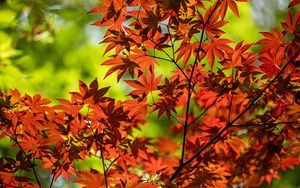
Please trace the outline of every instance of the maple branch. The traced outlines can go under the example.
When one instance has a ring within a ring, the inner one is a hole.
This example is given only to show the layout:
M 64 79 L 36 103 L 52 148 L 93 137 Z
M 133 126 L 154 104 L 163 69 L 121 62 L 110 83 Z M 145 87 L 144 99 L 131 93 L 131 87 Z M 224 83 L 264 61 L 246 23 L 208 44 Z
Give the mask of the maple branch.
M 175 60 L 176 59 L 174 59 L 163 49 L 159 49 L 165 54 L 166 54 L 171 61 L 171 63 L 172 61 L 175 65 L 185 77 L 188 81 L 189 80 L 188 76 L 186 74 L 183 70 L 178 64 Z M 149 40 L 157 46 L 159 45 L 150 38 L 148 38 Z
M 172 38 L 172 37 L 169 26 L 167 24 L 166 26 L 168 30 L 169 36 L 170 34 L 170 39 L 172 50 L 172 54 L 174 61 L 175 59 L 175 52 L 174 47 L 175 43 L 174 45 L 175 41 L 174 39 L 174 44 Z
M 103 147 L 102 148 L 103 138 L 102 140 L 102 144 L 101 142 L 99 143 L 98 139 L 96 137 L 95 133 L 92 128 L 91 125 L 91 123 L 89 122 L 91 122 L 88 117 L 89 112 L 90 108 L 90 105 L 88 105 L 88 109 L 86 115 L 87 121 L 88 119 L 87 124 L 90 126 L 88 126 L 90 129 L 93 135 L 94 139 L 98 145 L 99 145 L 101 154 L 101 158 L 103 169 L 105 184 L 106 188 L 108 188 L 107 174 L 105 173 L 107 172 L 106 169 L 104 162 Z
M 106 188 L 108 188 L 107 174 L 105 173 L 107 172 L 106 169 L 104 162 L 103 148 L 101 143 L 100 145 L 100 149 L 101 155 L 102 164 L 104 173 L 104 177 L 105 183 Z
M 58 171 L 55 171 L 52 176 L 51 181 L 49 188 L 52 188 L 54 181 L 55 176 L 57 172 Z
M 267 122 L 251 123 L 241 124 L 233 123 L 232 126 L 242 127 L 261 126 L 268 125 L 272 125 L 287 124 L 300 124 L 300 121 L 294 121 L 292 122 Z
M 233 95 L 231 95 L 230 100 L 229 108 L 228 117 L 228 121 L 227 119 L 228 122 L 226 123 L 230 122 L 232 109 L 233 99 Z
M 212 139 L 203 146 L 191 157 L 186 161 L 182 163 L 178 166 L 176 170 L 170 179 L 171 183 L 173 181 L 182 168 L 191 162 L 196 158 L 207 148 L 212 144 L 216 142 L 219 138 L 229 127 L 233 126 L 236 121 L 240 118 L 257 102 L 261 99 L 261 97 L 266 90 L 278 79 L 288 66 L 291 62 L 295 60 L 295 59 L 299 54 L 300 50 L 298 50 L 289 60 L 282 68 L 278 74 L 266 85 L 245 109 L 230 122 L 225 125 Z
M 41 188 L 41 185 L 39 179 L 37 175 L 37 173 L 34 167 L 34 163 L 32 163 L 30 159 L 29 159 L 27 154 L 26 156 L 26 153 L 18 141 L 17 138 L 13 138 L 13 136 L 12 136 L 4 130 L 1 127 L 0 129 L 1 131 L 12 140 L 15 142 L 20 149 L 22 153 L 27 159 L 29 162 L 31 168 L 33 172 L 35 178 L 39 187 Z M 10 120 L 9 122 L 11 123 Z
M 35 164 L 33 162 L 32 163 L 30 159 L 28 159 L 29 162 L 35 178 L 37 182 L 39 187 L 41 188 L 41 185 L 39 179 L 37 175 L 37 173 L 34 167 Z M 23 154 L 26 158 L 28 158 L 25 152 L 17 140 L 14 140 L 14 141 L 18 146 L 21 150 Z
M 206 26 L 210 20 L 212 16 L 217 9 L 219 4 L 221 1 L 222 0 L 218 0 L 216 3 L 214 8 L 211 13 L 208 17 L 206 21 L 203 25 L 203 28 L 201 32 L 201 35 L 198 49 L 197 50 L 195 58 L 192 69 L 190 77 L 191 80 L 193 75 L 193 74 L 197 64 L 198 57 L 200 54 L 203 41 L 204 35 L 204 31 L 206 27 Z
M 180 124 L 183 126 L 184 126 L 184 123 L 179 119 L 178 118 L 175 114 L 174 116 L 174 114 L 171 110 L 171 114 L 174 119 Z
M 108 172 L 110 168 L 113 164 L 113 163 L 119 159 L 120 155 L 114 159 L 109 165 L 106 170 L 106 172 Z
M 172 60 L 160 57 L 153 55 L 145 54 L 145 56 L 156 58 L 162 60 L 170 62 L 174 62 Z
M 189 125 L 188 120 L 190 104 L 191 100 L 192 92 L 194 86 L 192 86 L 192 79 L 194 72 L 195 68 L 197 64 L 198 57 L 200 53 L 202 47 L 202 43 L 203 41 L 205 28 L 214 13 L 217 9 L 218 5 L 219 4 L 221 0 L 218 0 L 214 8 L 206 21 L 203 25 L 203 28 L 201 32 L 201 35 L 199 44 L 193 65 L 190 76 L 191 77 L 187 78 L 188 86 L 188 92 L 186 108 L 185 115 L 184 127 L 183 134 L 183 139 L 181 156 L 180 161 L 179 170 L 182 168 L 180 168 L 184 163 L 184 158 L 186 141 L 187 133 L 187 129 Z M 177 175 L 176 172 L 175 172 L 172 177 Z M 171 181 L 173 180 L 171 177 Z
M 165 59 L 167 58 L 162 58 L 155 56 L 155 53 L 153 57 L 159 59 L 166 60 L 174 63 L 175 65 L 185 77 L 188 81 L 189 80 L 187 75 L 186 74 L 183 70 L 178 64 L 175 60 L 175 58 L 174 54 L 175 56 L 174 47 L 172 43 L 172 49 L 173 55 L 172 53 L 173 59 L 164 49 L 160 48 L 162 49 L 158 49 L 164 53 L 164 54 L 168 56 L 169 60 Z M 149 38 L 147 37 L 149 41 L 150 41 L 154 44 L 156 45 L 154 46 L 159 46 L 158 44 L 149 37 Z M 137 22 L 141 25 L 139 21 L 139 18 L 133 18 L 136 19 Z M 130 33 L 135 36 L 141 36 L 136 34 L 134 34 L 136 33 Z M 147 55 L 151 57 L 150 55 L 146 54 Z M 169 32 L 169 29 L 168 30 Z M 155 48 L 154 49 L 155 51 Z
M 171 183 L 174 180 L 177 175 L 181 170 L 181 169 L 192 161 L 196 158 L 207 148 L 212 144 L 216 142 L 214 141 L 217 141 L 222 134 L 230 127 L 230 124 L 228 124 L 220 130 L 212 139 L 203 146 L 190 158 L 189 159 L 178 166 L 176 170 L 170 179 Z
M 18 177 L 18 182 L 20 187 L 23 188 L 23 185 L 21 183 L 20 178 L 19 179 Z M 22 174 L 20 170 L 19 172 L 19 176 L 21 177 Z
M 232 106 L 233 104 L 233 96 L 235 96 L 231 93 L 230 99 L 229 110 L 228 114 L 227 123 L 231 121 Z M 231 84 L 235 78 L 233 77 L 235 77 L 233 68 L 231 69 L 233 73 L 231 79 L 232 77 Z
M 212 106 L 214 106 L 217 101 L 222 95 L 218 95 L 215 99 L 209 106 L 205 108 L 205 110 L 201 113 L 186 126 L 189 127 L 202 117 Z
M 104 159 L 103 150 L 102 143 L 100 143 L 99 144 L 98 139 L 96 139 L 96 136 L 94 132 L 91 127 L 92 126 L 89 126 L 91 130 L 94 137 L 94 139 L 98 145 L 99 145 L 101 154 L 101 158 L 103 169 L 105 184 L 106 188 L 108 188 L 107 174 L 105 173 L 107 172 L 106 167 L 104 163 Z M 91 124 L 89 123 L 88 123 L 89 125 Z
M 260 92 L 252 101 L 245 109 L 230 122 L 231 125 L 237 121 L 240 118 L 255 104 L 259 101 L 261 97 L 268 88 L 278 79 L 288 66 L 299 54 L 300 50 L 298 50 L 289 60 L 283 67 L 279 72 L 264 88 Z

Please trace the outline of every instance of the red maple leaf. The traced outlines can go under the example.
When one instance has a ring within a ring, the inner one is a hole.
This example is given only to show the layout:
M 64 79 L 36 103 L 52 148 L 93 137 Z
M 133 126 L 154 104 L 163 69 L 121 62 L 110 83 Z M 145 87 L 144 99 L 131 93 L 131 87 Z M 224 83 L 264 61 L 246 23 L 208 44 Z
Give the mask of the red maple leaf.
M 79 174 L 79 178 L 75 180 L 72 181 L 83 185 L 83 188 L 96 188 L 105 187 L 105 182 L 103 174 L 101 174 L 95 170 L 91 169 L 91 171 L 90 172 L 84 171 L 80 171 Z
M 284 49 L 285 43 L 283 42 L 284 34 L 279 32 L 276 28 L 272 29 L 272 33 L 266 32 L 259 32 L 266 37 L 262 39 L 257 42 L 256 44 L 262 44 L 264 45 L 260 50 L 261 53 L 263 53 L 267 51 L 269 51 L 273 54 L 275 54 L 279 51 L 284 51 Z
M 232 52 L 233 51 L 231 47 L 226 44 L 233 42 L 232 41 L 227 39 L 223 39 L 217 38 L 219 39 L 215 39 L 210 42 L 204 43 L 203 46 L 204 49 L 208 58 L 208 61 L 212 69 L 214 64 L 215 58 L 216 55 L 220 60 L 223 60 L 224 56 L 224 51 L 228 52 Z
M 148 73 L 149 74 L 143 74 L 140 78 L 139 76 L 138 81 L 136 80 L 125 80 L 126 83 L 130 86 L 134 88 L 136 89 L 128 94 L 130 95 L 139 95 L 146 94 L 146 96 L 149 92 L 157 90 L 157 87 L 160 82 L 162 75 L 159 76 L 155 78 L 154 73 L 153 74 L 150 70 Z

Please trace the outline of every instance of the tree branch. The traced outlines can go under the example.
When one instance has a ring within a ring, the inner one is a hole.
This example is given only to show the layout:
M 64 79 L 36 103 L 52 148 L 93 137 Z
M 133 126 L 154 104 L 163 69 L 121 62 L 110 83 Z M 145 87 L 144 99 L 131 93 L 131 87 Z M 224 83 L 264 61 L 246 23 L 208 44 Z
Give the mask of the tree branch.
M 300 121 L 295 121 L 291 122 L 267 122 L 251 123 L 241 124 L 233 123 L 232 126 L 241 127 L 253 127 L 257 126 L 272 125 L 287 124 L 299 124 L 300 126 Z
M 214 8 L 206 21 L 203 25 L 203 28 L 201 32 L 201 35 L 198 49 L 197 50 L 191 73 L 188 79 L 187 77 L 188 87 L 188 94 L 186 107 L 185 116 L 184 126 L 183 135 L 183 139 L 181 156 L 180 163 L 178 168 L 171 178 L 170 180 L 172 181 L 175 177 L 180 170 L 182 165 L 184 165 L 185 164 L 184 159 L 185 149 L 187 133 L 187 129 L 189 125 L 188 118 L 191 99 L 193 86 L 192 85 L 192 80 L 195 68 L 196 68 L 198 57 L 200 53 L 204 36 L 205 28 L 209 21 L 212 16 L 217 9 L 218 5 L 221 1 L 222 0 L 218 0 Z
M 35 178 L 39 187 L 41 188 L 41 185 L 39 179 L 37 175 L 37 173 L 34 167 L 35 164 L 32 162 L 31 161 L 27 156 L 25 151 L 24 151 L 22 147 L 18 141 L 17 138 L 13 138 L 13 136 L 12 136 L 4 130 L 1 128 L 0 128 L 5 134 L 7 136 L 17 144 L 17 145 L 20 149 L 22 153 L 27 159 L 29 162 L 31 168 L 33 172 Z
M 261 97 L 266 90 L 278 79 L 288 66 L 289 64 L 295 60 L 295 59 L 299 54 L 300 50 L 298 50 L 289 60 L 283 67 L 280 71 L 259 93 L 245 109 L 230 122 L 225 125 L 212 139 L 203 146 L 191 157 L 185 162 L 181 163 L 178 167 L 175 172 L 170 179 L 171 183 L 173 181 L 182 168 L 191 162 L 196 158 L 208 147 L 212 144 L 219 139 L 220 136 L 240 118 L 257 102 L 258 102 Z

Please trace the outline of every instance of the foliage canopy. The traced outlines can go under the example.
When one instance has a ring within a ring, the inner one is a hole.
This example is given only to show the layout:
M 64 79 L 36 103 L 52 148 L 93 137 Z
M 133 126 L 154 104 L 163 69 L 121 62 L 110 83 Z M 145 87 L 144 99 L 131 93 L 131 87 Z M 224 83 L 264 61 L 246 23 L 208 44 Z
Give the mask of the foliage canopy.
M 299 62 L 300 12 L 292 11 L 300 2 L 296 0 L 290 2 L 285 22 L 281 22 L 281 29 L 274 28 L 269 32 L 261 32 L 262 38 L 254 43 L 247 44 L 243 41 L 233 41 L 224 37 L 223 27 L 228 23 L 225 19 L 227 12 L 232 11 L 238 18 L 239 14 L 237 3 L 249 1 L 219 0 L 212 1 L 192 0 L 103 0 L 89 12 L 103 15 L 94 25 L 107 28 L 102 43 L 106 45 L 105 54 L 109 54 L 109 59 L 102 62 L 102 66 L 110 66 L 105 77 L 117 76 L 117 82 L 124 81 L 130 89 L 126 101 L 107 96 L 110 87 L 99 86 L 97 78 L 89 84 L 79 81 L 79 91 L 70 93 L 71 99 L 58 99 L 58 105 L 50 105 L 50 101 L 39 94 L 22 96 L 17 89 L 10 90 L 8 94 L 0 93 L 0 118 L 1 138 L 9 138 L 12 145 L 18 149 L 17 155 L 2 157 L 0 161 L 0 183 L 7 187 L 42 187 L 36 167 L 39 164 L 51 174 L 50 188 L 62 174 L 68 181 L 71 174 L 74 178 L 73 182 L 89 187 L 231 187 L 242 184 L 248 187 L 260 186 L 264 181 L 269 183 L 275 178 L 279 178 L 278 171 L 299 165 L 300 159 L 299 127 L 300 121 L 300 77 Z M 170 136 L 151 138 L 135 135 L 134 130 L 146 125 L 150 114 L 155 114 L 157 120 L 165 116 L 172 123 L 168 128 Z M 75 162 L 86 160 L 91 157 L 100 158 L 102 170 L 93 169 L 83 170 L 76 167 Z M 163 64 L 168 64 L 169 73 L 159 75 L 157 68 Z M 251 51 L 254 45 L 260 47 L 257 52 Z M 174 136 L 181 137 L 175 141 Z

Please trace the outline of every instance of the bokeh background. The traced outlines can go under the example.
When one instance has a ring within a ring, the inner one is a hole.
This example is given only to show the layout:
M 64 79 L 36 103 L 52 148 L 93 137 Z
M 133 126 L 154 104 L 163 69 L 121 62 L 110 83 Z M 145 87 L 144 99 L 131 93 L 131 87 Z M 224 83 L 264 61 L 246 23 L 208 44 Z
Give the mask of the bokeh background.
M 78 80 L 82 80 L 88 83 L 97 77 L 102 87 L 111 86 L 109 94 L 115 98 L 122 100 L 128 92 L 128 88 L 121 82 L 117 83 L 115 75 L 110 76 L 104 80 L 103 79 L 108 67 L 99 66 L 107 57 L 102 56 L 106 46 L 100 45 L 105 28 L 101 28 L 90 25 L 100 18 L 100 15 L 92 15 L 87 12 L 94 6 L 99 3 L 97 0 L 0 0 L 0 90 L 6 92 L 11 88 L 18 88 L 23 94 L 27 93 L 31 95 L 38 93 L 56 103 L 56 98 L 68 98 L 68 92 L 77 90 Z M 239 3 L 240 18 L 236 18 L 230 11 L 225 18 L 231 23 L 223 28 L 226 32 L 225 36 L 237 42 L 243 40 L 248 43 L 256 41 L 261 38 L 260 31 L 267 31 L 274 27 L 280 27 L 280 22 L 285 19 L 284 15 L 290 0 L 253 0 L 252 3 Z M 293 171 L 289 170 L 282 174 L 281 180 L 274 180 L 270 186 L 266 184 L 261 187 L 272 187 L 293 188 L 300 187 L 300 167 Z M 159 122 L 150 117 L 149 121 L 151 125 L 143 128 L 140 134 L 144 134 L 148 136 L 154 137 L 168 132 L 158 125 L 168 123 L 166 118 Z M 0 143 L 0 157 L 16 151 L 8 147 L 8 140 L 2 140 Z M 83 164 L 77 164 L 82 168 L 86 168 L 90 166 L 97 169 L 98 162 L 93 158 Z M 74 185 L 66 186 L 64 180 L 60 179 L 55 185 L 57 187 L 69 187 Z M 164 72 L 169 71 L 162 67 L 159 71 Z M 41 172 L 41 176 L 48 174 L 45 172 Z M 253 51 L 257 50 L 254 46 Z

